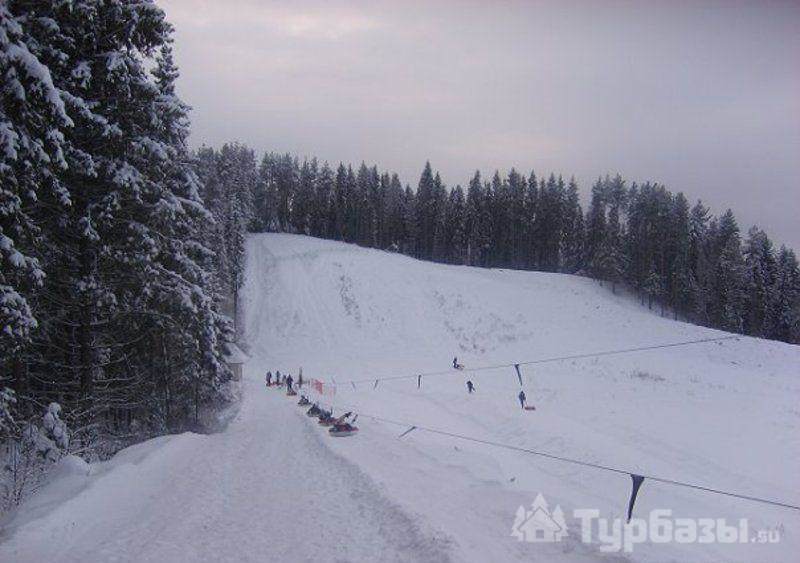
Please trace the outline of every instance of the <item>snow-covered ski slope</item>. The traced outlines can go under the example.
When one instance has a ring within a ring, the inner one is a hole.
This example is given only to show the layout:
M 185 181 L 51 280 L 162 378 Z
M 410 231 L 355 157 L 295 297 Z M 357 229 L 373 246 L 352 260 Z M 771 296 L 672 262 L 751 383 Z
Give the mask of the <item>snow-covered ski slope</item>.
M 249 377 L 261 378 L 267 369 L 313 377 L 336 382 L 335 411 L 351 410 L 717 489 L 800 504 L 800 347 L 750 338 L 522 367 L 525 391 L 536 412 L 521 411 L 516 397 L 520 386 L 512 368 L 424 377 L 418 390 L 415 373 L 448 370 L 455 355 L 467 368 L 724 336 L 721 332 L 666 319 L 588 279 L 563 275 L 436 265 L 389 253 L 300 236 L 271 234 L 254 236 L 248 240 L 248 270 L 244 293 L 246 337 L 250 346 Z M 638 561 L 791 561 L 800 550 L 800 512 L 645 480 L 634 514 L 647 517 L 653 509 L 669 509 L 679 518 L 725 518 L 731 526 L 746 517 L 750 531 L 778 528 L 781 540 L 776 544 L 638 544 L 632 553 L 603 554 L 598 543 L 583 545 L 573 509 L 597 508 L 603 517 L 616 518 L 625 513 L 631 483 L 629 477 L 418 431 L 397 439 L 404 429 L 361 415 L 358 437 L 327 440 L 331 450 L 356 464 L 424 527 L 447 537 L 456 560 L 581 560 L 616 556 Z M 539 493 L 566 512 L 569 537 L 555 544 L 520 542 L 510 535 L 517 507 L 530 504 Z M 349 383 L 398 375 L 413 377 L 372 383 Z M 475 383 L 476 393 L 467 395 L 465 380 Z
M 55 473 L 53 481 L 0 527 L 0 562 L 173 561 L 598 561 L 797 561 L 800 514 L 794 511 L 645 480 L 634 513 L 645 517 L 654 509 L 671 509 L 680 518 L 726 518 L 731 526 L 746 518 L 751 529 L 780 529 L 778 544 L 643 544 L 630 553 L 602 552 L 600 543 L 583 544 L 573 510 L 588 507 L 611 519 L 624 514 L 630 487 L 629 477 L 415 430 L 398 440 L 405 428 L 359 416 L 357 436 L 333 439 L 280 390 L 263 386 L 266 369 L 337 381 L 336 413 L 351 406 L 360 412 L 590 462 L 796 504 L 800 503 L 799 381 L 800 348 L 752 338 L 523 367 L 525 390 L 536 411 L 523 412 L 516 399 L 520 384 L 511 368 L 482 372 L 448 370 L 455 355 L 467 368 L 724 336 L 719 332 L 665 320 L 590 280 L 559 275 L 442 266 L 344 244 L 290 235 L 257 235 L 248 240 L 245 326 L 251 358 L 245 367 L 242 409 L 223 433 L 205 436 L 190 433 L 159 438 L 125 449 L 108 462 L 91 466 L 69 457 Z M 529 507 L 538 493 L 565 512 L 568 535 L 557 543 L 522 543 L 510 535 L 519 505 Z M 413 377 L 374 384 L 349 382 L 408 374 Z M 445 370 L 447 375 L 424 378 L 418 390 L 415 373 Z M 466 379 L 473 380 L 477 393 L 466 395 Z

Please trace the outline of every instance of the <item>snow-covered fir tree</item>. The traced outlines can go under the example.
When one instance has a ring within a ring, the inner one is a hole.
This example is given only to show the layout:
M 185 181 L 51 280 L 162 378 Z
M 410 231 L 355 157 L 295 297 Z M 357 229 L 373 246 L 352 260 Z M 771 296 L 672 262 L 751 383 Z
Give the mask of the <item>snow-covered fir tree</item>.
M 11 368 L 17 378 L 22 377 L 21 354 L 37 324 L 33 301 L 45 277 L 40 250 L 44 240 L 38 208 L 45 205 L 59 212 L 66 210 L 71 203 L 69 193 L 56 173 L 65 167 L 63 130 L 73 124 L 67 113 L 62 93 L 54 83 L 50 70 L 37 57 L 36 50 L 42 48 L 30 27 L 36 26 L 41 33 L 44 24 L 28 21 L 24 13 L 2 2 L 0 9 L 0 324 L 0 366 Z
M 223 401 L 227 372 L 222 361 L 227 328 L 215 308 L 209 250 L 202 244 L 202 230 L 211 219 L 204 207 L 186 147 L 188 109 L 175 95 L 174 82 L 178 75 L 169 47 L 172 28 L 154 2 L 7 2 L 2 16 L 5 76 L 19 79 L 6 93 L 31 91 L 23 105 L 4 96 L 4 149 L 3 174 L 9 174 L 10 199 L 31 202 L 29 218 L 18 215 L 4 224 L 23 248 L 35 249 L 37 256 L 12 258 L 41 284 L 30 307 L 38 323 L 29 343 L 14 352 L 17 404 L 40 404 L 57 399 L 73 429 L 73 444 L 101 454 L 117 447 L 108 437 L 138 428 L 145 434 L 182 426 L 205 404 Z M 202 396 L 181 383 L 188 380 L 205 389 Z

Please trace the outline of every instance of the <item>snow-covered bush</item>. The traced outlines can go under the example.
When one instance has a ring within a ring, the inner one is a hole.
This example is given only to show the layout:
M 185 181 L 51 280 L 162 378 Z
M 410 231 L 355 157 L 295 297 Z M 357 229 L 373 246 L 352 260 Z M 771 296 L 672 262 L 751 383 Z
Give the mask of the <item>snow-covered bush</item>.
M 13 434 L 16 426 L 12 411 L 13 406 L 16 402 L 16 398 L 13 390 L 6 387 L 0 390 L 0 444 Z
M 68 451 L 70 434 L 67 425 L 61 418 L 61 406 L 57 403 L 50 403 L 39 420 L 21 423 L 14 418 L 11 408 L 15 401 L 13 391 L 6 389 L 0 393 L 0 430 L 2 438 L 0 445 L 0 461 L 2 465 L 0 476 L 0 513 L 20 503 L 22 499 L 38 487 L 48 469 Z
M 28 427 L 31 432 L 31 439 L 36 449 L 37 454 L 44 459 L 51 461 L 57 461 L 61 454 L 66 451 L 69 445 L 69 433 L 66 424 L 60 419 L 61 407 L 58 403 L 50 403 L 45 412 L 42 418 L 42 424 L 41 428 L 36 428 L 32 425 Z

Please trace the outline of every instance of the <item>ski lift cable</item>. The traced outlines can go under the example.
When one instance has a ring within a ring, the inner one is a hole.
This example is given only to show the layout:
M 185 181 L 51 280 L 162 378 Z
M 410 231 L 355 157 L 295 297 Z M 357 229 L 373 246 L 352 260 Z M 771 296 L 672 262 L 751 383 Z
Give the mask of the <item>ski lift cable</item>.
M 733 335 L 723 337 L 709 338 L 630 348 L 562 356 L 543 358 L 517 362 L 480 366 L 472 368 L 464 368 L 457 370 L 445 370 L 384 377 L 355 380 L 351 380 L 351 384 L 366 383 L 374 383 L 374 387 L 378 387 L 376 382 L 443 375 L 452 375 L 465 372 L 475 372 L 517 367 L 518 366 L 531 365 L 615 355 L 670 348 L 706 343 L 719 342 L 734 339 L 738 340 L 741 336 Z
M 414 423 L 393 420 L 362 412 L 357 407 L 351 406 L 345 407 L 364 416 L 386 423 L 458 439 L 538 456 L 575 465 L 626 475 L 635 475 L 658 482 L 662 483 L 755 502 L 800 511 L 800 506 L 784 502 L 695 484 L 648 474 L 556 455 L 531 449 L 455 433 L 443 430 L 431 428 Z

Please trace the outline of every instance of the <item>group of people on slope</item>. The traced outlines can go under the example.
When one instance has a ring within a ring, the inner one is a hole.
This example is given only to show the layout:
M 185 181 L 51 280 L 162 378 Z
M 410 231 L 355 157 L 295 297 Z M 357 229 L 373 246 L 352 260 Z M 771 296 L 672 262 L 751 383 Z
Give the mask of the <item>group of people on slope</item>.
M 521 408 L 524 409 L 526 408 L 526 401 L 527 399 L 524 390 L 520 390 L 520 391 L 517 397 L 520 403 Z M 467 380 L 466 384 L 469 395 L 473 393 L 477 390 L 471 380 Z
M 526 409 L 526 396 L 523 389 L 519 391 L 518 398 L 522 409 Z M 454 356 L 452 363 L 453 368 L 459 370 L 464 370 L 464 365 L 458 362 L 458 358 Z M 474 384 L 471 380 L 467 380 L 466 384 L 468 393 L 471 394 L 476 391 Z
M 289 373 L 285 376 L 277 369 L 274 378 L 271 371 L 267 371 L 265 378 L 265 382 L 268 387 L 273 385 L 278 386 L 286 386 L 288 390 L 293 390 L 293 386 L 295 382 L 294 378 Z M 304 382 L 302 372 L 302 368 L 300 368 L 298 378 L 296 382 L 298 388 L 302 388 Z

